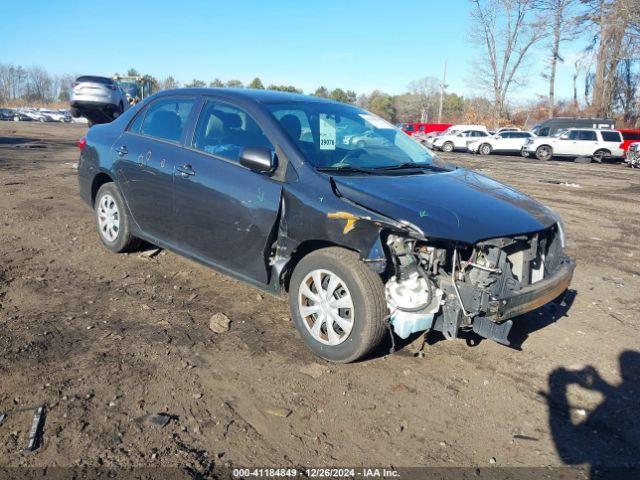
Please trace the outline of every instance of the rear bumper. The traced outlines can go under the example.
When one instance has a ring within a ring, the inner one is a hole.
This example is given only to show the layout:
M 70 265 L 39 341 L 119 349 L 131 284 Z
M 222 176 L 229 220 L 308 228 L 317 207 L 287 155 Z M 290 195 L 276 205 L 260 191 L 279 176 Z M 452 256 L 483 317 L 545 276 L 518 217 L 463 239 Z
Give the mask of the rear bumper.
M 502 321 L 525 313 L 531 311 L 548 303 L 561 295 L 570 285 L 576 265 L 572 259 L 566 257 L 564 261 L 559 265 L 554 274 L 550 277 L 523 288 L 516 293 L 512 295 L 499 298 L 491 302 L 487 316 L 495 321 Z

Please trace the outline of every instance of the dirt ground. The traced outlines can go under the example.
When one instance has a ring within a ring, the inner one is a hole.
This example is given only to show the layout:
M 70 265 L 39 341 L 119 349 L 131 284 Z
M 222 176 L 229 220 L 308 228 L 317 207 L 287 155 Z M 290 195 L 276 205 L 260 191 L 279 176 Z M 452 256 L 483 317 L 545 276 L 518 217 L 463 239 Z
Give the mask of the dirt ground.
M 0 122 L 0 414 L 9 413 L 0 427 L 0 466 L 177 466 L 206 477 L 224 466 L 552 466 L 569 464 L 617 466 L 639 465 L 640 431 L 638 420 L 640 365 L 640 172 L 615 164 L 581 164 L 557 161 L 544 163 L 507 156 L 444 155 L 449 159 L 515 186 L 558 211 L 566 223 L 569 253 L 579 262 L 572 286 L 563 303 L 546 307 L 517 319 L 511 335 L 520 348 L 508 348 L 486 340 L 471 348 L 463 339 L 446 341 L 432 334 L 420 355 L 421 337 L 391 354 L 350 365 L 330 365 L 313 356 L 297 336 L 284 301 L 165 251 L 150 258 L 143 254 L 113 255 L 100 245 L 91 210 L 78 198 L 75 163 L 79 154 L 74 142 L 86 132 L 86 126 Z M 47 406 L 41 446 L 32 453 L 24 452 L 33 414 L 25 409 L 37 405 Z M 230 331 L 216 335 L 209 328 L 209 318 L 220 311 L 232 320 Z M 167 413 L 165 426 L 154 425 L 158 413 Z

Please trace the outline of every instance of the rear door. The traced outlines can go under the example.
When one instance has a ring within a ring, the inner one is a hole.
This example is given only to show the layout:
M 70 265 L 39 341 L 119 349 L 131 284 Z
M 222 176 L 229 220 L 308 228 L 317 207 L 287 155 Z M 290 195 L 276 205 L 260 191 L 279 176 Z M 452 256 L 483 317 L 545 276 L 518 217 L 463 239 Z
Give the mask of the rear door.
M 279 211 L 282 183 L 265 174 L 253 172 L 239 164 L 240 151 L 245 147 L 266 147 L 273 150 L 273 146 L 260 127 L 248 112 L 229 103 L 214 99 L 208 99 L 203 102 L 192 137 L 185 147 L 185 156 L 176 166 L 174 176 L 174 221 L 176 229 L 180 233 L 179 246 L 188 253 L 217 265 L 248 279 L 264 283 L 268 283 L 268 272 L 267 259 L 270 247 L 269 242 Z
M 145 235 L 167 242 L 173 241 L 172 215 L 173 203 L 173 177 L 174 165 L 181 159 L 182 151 L 180 144 L 196 98 L 177 96 L 160 98 L 142 110 L 112 147 L 112 154 L 115 159 L 114 166 L 119 186 L 135 221 Z
M 592 130 L 581 130 L 579 133 L 579 138 L 577 144 L 577 151 L 579 155 L 590 156 L 597 150 L 601 147 L 596 132 Z

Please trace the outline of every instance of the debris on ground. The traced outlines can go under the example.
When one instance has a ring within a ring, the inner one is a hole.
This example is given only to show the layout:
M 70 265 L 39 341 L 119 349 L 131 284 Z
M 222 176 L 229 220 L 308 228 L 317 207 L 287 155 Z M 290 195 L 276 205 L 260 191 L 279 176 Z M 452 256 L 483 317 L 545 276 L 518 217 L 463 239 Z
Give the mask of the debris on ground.
M 265 410 L 265 414 L 266 413 L 270 415 L 283 418 L 287 418 L 292 412 L 292 411 L 288 409 L 278 408 L 269 408 Z
M 178 418 L 173 415 L 166 413 L 160 413 L 156 414 L 145 415 L 141 417 L 136 418 L 135 420 L 137 423 L 162 428 L 169 424 L 173 419 Z
M 36 408 L 34 415 L 33 422 L 29 434 L 28 444 L 25 450 L 30 452 L 36 450 L 40 444 L 41 440 L 42 430 L 44 422 L 44 405 Z
M 551 179 L 540 179 L 539 182 L 544 183 L 571 187 L 576 188 L 580 188 L 581 185 L 577 183 L 573 183 L 559 180 Z
M 152 258 L 159 254 L 161 250 L 160 248 L 154 248 L 152 249 L 146 250 L 140 253 L 140 256 L 146 258 Z
M 209 323 L 209 329 L 215 333 L 224 333 L 230 330 L 231 320 L 223 313 L 216 313 L 210 318 Z

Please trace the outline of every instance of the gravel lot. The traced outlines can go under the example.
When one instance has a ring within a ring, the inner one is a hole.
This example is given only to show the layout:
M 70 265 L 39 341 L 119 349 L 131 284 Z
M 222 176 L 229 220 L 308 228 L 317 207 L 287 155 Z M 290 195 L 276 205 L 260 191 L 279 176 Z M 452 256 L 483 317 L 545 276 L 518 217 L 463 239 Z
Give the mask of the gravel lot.
M 519 188 L 560 212 L 566 224 L 569 253 L 579 262 L 572 287 L 562 305 L 544 308 L 517 319 L 511 335 L 522 348 L 507 348 L 486 340 L 472 348 L 461 339 L 447 342 L 432 334 L 420 355 L 421 337 L 392 354 L 349 366 L 322 363 L 304 347 L 291 323 L 286 302 L 165 251 L 151 258 L 143 254 L 115 255 L 102 248 L 93 224 L 92 211 L 77 197 L 75 141 L 85 133 L 86 126 L 0 122 L 0 412 L 9 414 L 0 427 L 0 466 L 178 466 L 206 476 L 225 466 L 471 466 L 640 465 L 639 381 L 640 377 L 640 172 L 615 164 L 579 164 L 561 161 L 543 163 L 514 157 L 450 154 L 442 156 Z M 24 453 L 33 413 L 19 410 L 42 403 L 47 409 L 41 447 L 32 453 Z M 217 334 L 209 330 L 209 317 L 222 312 L 232 321 L 229 332 Z M 170 415 L 164 427 L 153 424 L 160 412 Z

